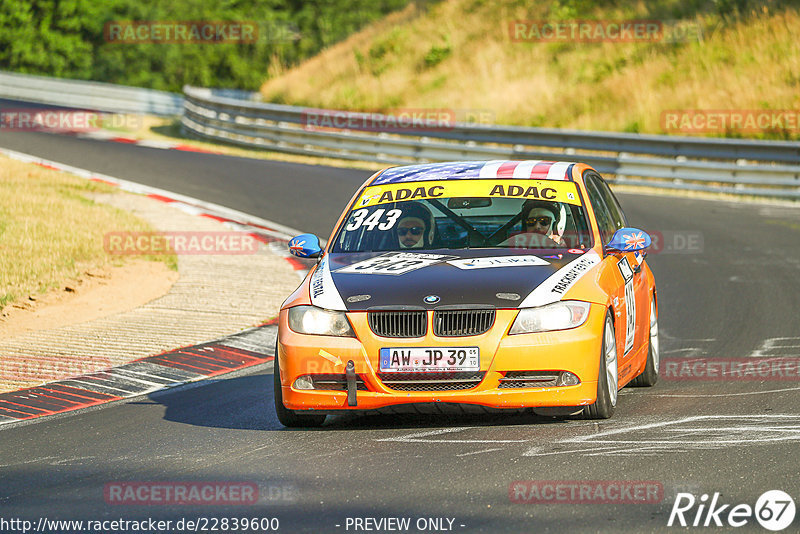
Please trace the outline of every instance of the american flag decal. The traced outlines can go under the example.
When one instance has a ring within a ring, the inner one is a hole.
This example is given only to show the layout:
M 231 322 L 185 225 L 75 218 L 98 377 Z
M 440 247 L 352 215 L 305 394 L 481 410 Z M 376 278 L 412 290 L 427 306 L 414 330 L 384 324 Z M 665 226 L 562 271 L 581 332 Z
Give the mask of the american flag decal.
M 499 160 L 487 162 L 480 170 L 479 178 L 510 178 L 561 180 L 566 181 L 570 179 L 567 173 L 571 164 L 572 163 L 547 161 L 531 161 Z

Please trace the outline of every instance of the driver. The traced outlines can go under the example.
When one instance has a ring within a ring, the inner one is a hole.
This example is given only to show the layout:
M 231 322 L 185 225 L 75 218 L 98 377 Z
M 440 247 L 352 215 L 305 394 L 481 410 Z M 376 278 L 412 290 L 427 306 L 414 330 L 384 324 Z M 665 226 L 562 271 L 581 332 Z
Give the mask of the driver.
M 403 212 L 395 229 L 397 236 L 400 249 L 419 248 L 429 248 L 433 242 L 434 236 L 435 223 L 433 215 L 427 207 L 417 202 L 412 201 L 401 205 Z

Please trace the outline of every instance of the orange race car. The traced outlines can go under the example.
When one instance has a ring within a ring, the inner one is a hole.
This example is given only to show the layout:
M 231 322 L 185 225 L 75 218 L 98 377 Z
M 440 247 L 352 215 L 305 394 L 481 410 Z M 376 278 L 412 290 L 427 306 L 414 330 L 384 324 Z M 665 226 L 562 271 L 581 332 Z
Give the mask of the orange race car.
M 275 408 L 280 422 L 287 426 L 319 426 L 328 414 L 354 410 L 373 410 L 401 405 L 449 403 L 497 408 L 530 408 L 542 415 L 566 416 L 580 413 L 589 418 L 609 418 L 614 412 L 619 388 L 628 384 L 650 386 L 657 381 L 659 364 L 656 286 L 644 252 L 651 240 L 644 231 L 628 227 L 618 201 L 597 171 L 581 163 L 530 161 L 473 161 L 392 167 L 374 175 L 356 192 L 323 248 L 315 235 L 305 233 L 290 240 L 289 249 L 295 256 L 319 259 L 298 289 L 284 301 L 280 313 L 274 375 Z

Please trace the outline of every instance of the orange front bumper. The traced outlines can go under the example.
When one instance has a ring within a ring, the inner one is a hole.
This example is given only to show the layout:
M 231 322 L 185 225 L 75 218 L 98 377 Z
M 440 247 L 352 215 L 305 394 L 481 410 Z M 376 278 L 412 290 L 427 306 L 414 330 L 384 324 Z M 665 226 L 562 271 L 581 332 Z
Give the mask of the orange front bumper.
M 284 406 L 293 410 L 367 410 L 408 403 L 464 403 L 496 408 L 510 408 L 585 405 L 595 403 L 605 310 L 600 306 L 592 305 L 588 319 L 582 326 L 570 330 L 533 334 L 506 335 L 517 314 L 517 310 L 497 310 L 495 324 L 487 333 L 475 336 L 445 338 L 434 336 L 430 330 L 431 319 L 426 337 L 407 339 L 377 337 L 369 328 L 365 312 L 349 312 L 348 317 L 358 338 L 350 338 L 299 334 L 288 329 L 288 310 L 281 310 L 279 321 L 278 352 Z M 445 391 L 398 391 L 387 388 L 378 377 L 380 347 L 463 347 L 478 346 L 480 350 L 480 369 L 486 373 L 480 384 L 469 390 Z M 354 361 L 355 371 L 369 391 L 357 391 L 357 407 L 348 406 L 346 391 L 322 390 L 301 390 L 291 387 L 299 376 L 311 374 L 344 374 L 346 362 Z M 500 378 L 508 371 L 569 371 L 578 376 L 581 383 L 575 386 L 503 389 L 498 388 Z

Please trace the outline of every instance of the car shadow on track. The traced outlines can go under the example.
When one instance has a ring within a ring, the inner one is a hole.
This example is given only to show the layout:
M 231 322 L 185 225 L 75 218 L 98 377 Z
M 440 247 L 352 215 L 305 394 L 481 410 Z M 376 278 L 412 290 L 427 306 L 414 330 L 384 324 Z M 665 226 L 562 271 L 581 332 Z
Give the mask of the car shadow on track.
M 436 428 L 458 426 L 497 426 L 570 424 L 569 420 L 538 416 L 527 410 L 499 414 L 473 413 L 464 413 L 461 408 L 445 405 L 437 408 L 438 413 L 420 413 L 420 408 L 410 408 L 408 413 L 379 414 L 373 413 L 350 413 L 328 417 L 324 425 L 318 429 L 289 429 L 282 426 L 276 418 L 273 401 L 273 385 L 271 371 L 259 373 L 204 381 L 200 387 L 158 392 L 148 396 L 150 401 L 165 406 L 164 419 L 190 425 L 225 429 L 284 431 L 379 429 L 383 428 L 404 429 Z

